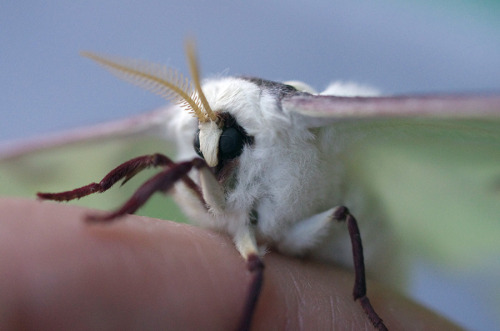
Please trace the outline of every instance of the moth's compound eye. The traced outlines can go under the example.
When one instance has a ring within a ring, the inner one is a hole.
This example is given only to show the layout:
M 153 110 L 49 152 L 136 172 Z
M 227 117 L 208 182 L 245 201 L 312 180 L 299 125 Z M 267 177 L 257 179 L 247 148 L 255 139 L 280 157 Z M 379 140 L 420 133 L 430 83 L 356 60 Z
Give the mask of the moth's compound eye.
M 200 158 L 204 158 L 204 157 L 200 149 L 200 140 L 199 138 L 200 130 L 198 129 L 195 135 L 194 142 L 193 140 L 193 145 L 194 149 L 198 156 L 202 157 Z
M 219 144 L 219 156 L 221 160 L 226 160 L 235 158 L 241 154 L 243 150 L 243 146 L 245 141 L 243 134 L 234 127 L 231 127 L 224 129 L 220 137 Z

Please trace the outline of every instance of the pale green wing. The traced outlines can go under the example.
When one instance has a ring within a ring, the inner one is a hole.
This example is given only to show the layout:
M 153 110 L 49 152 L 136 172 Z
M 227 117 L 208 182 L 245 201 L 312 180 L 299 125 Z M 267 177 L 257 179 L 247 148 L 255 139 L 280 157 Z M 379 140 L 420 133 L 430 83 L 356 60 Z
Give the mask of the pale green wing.
M 483 120 L 401 119 L 377 121 L 372 120 L 342 124 L 342 128 L 358 134 L 344 156 L 352 181 L 360 182 L 378 196 L 394 227 L 411 251 L 444 264 L 458 266 L 473 265 L 485 258 L 500 258 L 500 184 L 500 119 Z

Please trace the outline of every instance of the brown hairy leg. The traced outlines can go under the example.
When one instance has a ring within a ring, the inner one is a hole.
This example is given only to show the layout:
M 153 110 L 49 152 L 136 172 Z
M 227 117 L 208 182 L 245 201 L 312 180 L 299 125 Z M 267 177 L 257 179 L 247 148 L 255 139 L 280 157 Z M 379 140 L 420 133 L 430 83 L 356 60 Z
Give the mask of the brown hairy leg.
M 335 211 L 333 215 L 334 220 L 347 222 L 347 225 L 351 241 L 353 256 L 355 279 L 353 291 L 353 296 L 354 300 L 358 300 L 361 306 L 372 323 L 375 328 L 382 331 L 383 330 L 388 330 L 383 321 L 375 311 L 367 296 L 365 271 L 362 241 L 356 219 L 351 214 L 347 207 L 343 206 L 339 206 Z

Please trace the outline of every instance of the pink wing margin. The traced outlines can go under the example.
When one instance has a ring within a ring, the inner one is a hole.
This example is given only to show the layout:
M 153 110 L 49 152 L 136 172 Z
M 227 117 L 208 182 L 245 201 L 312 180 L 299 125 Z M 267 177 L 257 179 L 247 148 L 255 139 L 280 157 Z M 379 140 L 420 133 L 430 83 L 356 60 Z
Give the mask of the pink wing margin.
M 282 106 L 285 111 L 302 115 L 306 117 L 337 120 L 350 119 L 414 118 L 442 118 L 465 119 L 478 118 L 483 119 L 491 117 L 500 118 L 500 93 L 490 95 L 458 94 L 447 94 L 403 96 L 359 97 L 343 97 L 324 95 L 315 95 L 303 94 L 282 98 Z
M 44 137 L 25 140 L 0 143 L 0 159 L 12 159 L 34 151 L 54 148 L 82 142 L 110 138 L 128 137 L 138 135 L 160 136 L 165 134 L 166 126 L 169 116 L 169 107 L 164 107 L 152 111 L 128 118 L 95 125 L 91 126 L 74 129 L 44 136 Z

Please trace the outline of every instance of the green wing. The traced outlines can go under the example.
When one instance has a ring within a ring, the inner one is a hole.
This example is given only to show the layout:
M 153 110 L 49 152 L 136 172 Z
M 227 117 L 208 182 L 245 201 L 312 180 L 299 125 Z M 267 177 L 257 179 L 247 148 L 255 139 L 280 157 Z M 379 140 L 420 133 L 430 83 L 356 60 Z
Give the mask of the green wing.
M 368 121 L 352 125 L 360 126 L 361 136 L 348 150 L 347 163 L 353 180 L 361 182 L 380 198 L 393 226 L 410 250 L 440 263 L 458 266 L 474 265 L 484 258 L 500 256 L 500 120 L 438 120 L 422 119 L 402 120 Z

